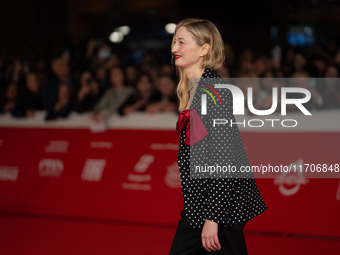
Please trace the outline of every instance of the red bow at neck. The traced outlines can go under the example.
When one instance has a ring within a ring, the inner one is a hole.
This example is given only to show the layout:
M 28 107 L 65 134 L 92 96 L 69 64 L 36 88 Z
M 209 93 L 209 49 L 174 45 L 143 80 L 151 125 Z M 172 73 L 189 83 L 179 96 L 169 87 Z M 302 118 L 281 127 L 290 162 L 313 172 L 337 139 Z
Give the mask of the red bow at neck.
M 192 145 L 198 142 L 208 135 L 208 133 L 199 115 L 198 114 L 196 109 L 188 109 L 184 110 L 180 113 L 179 118 L 176 125 L 176 132 L 179 137 L 181 133 L 186 124 L 188 123 L 186 131 L 186 138 L 184 143 L 188 145 Z M 192 129 L 190 133 L 190 131 L 191 127 Z M 190 134 L 191 132 L 191 136 L 190 138 Z

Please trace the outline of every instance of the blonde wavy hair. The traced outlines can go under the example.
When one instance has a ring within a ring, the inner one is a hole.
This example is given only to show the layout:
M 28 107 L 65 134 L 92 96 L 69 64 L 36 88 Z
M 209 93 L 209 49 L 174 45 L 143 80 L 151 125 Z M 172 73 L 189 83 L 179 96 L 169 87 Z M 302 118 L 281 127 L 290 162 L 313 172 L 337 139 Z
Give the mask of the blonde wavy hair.
M 177 30 L 181 27 L 185 27 L 193 36 L 198 46 L 202 46 L 205 44 L 209 44 L 210 48 L 209 52 L 203 57 L 201 64 L 201 68 L 204 69 L 206 68 L 217 71 L 224 65 L 225 58 L 224 47 L 224 43 L 219 31 L 215 25 L 215 24 L 210 21 L 205 19 L 192 18 L 188 18 L 179 22 L 176 27 L 174 35 L 172 40 L 172 44 L 171 48 L 173 47 Z M 177 88 L 177 95 L 179 99 L 179 107 L 178 109 L 180 112 L 184 110 L 189 101 L 190 93 L 190 82 L 184 71 L 182 67 L 176 67 L 177 74 L 179 75 L 179 82 Z M 173 64 L 174 55 L 172 61 Z

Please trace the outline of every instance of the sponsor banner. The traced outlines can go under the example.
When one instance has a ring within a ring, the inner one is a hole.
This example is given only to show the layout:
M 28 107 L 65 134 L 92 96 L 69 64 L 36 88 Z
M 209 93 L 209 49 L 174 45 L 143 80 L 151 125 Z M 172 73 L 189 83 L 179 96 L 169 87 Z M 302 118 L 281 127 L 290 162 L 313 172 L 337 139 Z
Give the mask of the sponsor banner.
M 110 129 L 105 132 L 93 133 L 84 128 L 32 128 L 0 127 L 0 212 L 17 212 L 119 220 L 161 224 L 177 224 L 183 205 L 177 161 L 178 139 L 175 130 L 158 130 Z M 256 182 L 267 206 L 268 210 L 247 223 L 246 229 L 250 230 L 284 232 L 320 235 L 340 236 L 340 224 L 338 217 L 340 210 L 340 181 L 335 178 L 310 178 L 304 175 L 297 178 L 292 174 L 282 173 L 274 178 L 256 178 Z M 328 165 L 340 163 L 339 148 L 340 132 L 255 132 L 247 131 L 241 133 L 251 165 L 284 165 L 282 166 L 324 163 Z

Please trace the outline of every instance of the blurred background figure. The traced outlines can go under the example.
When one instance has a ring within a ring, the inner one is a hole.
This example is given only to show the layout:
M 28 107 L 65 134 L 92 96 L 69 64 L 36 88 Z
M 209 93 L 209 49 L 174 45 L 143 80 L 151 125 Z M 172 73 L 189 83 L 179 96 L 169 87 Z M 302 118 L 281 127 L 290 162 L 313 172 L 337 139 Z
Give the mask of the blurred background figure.
M 178 112 L 178 101 L 176 93 L 176 89 L 177 85 L 176 80 L 173 76 L 166 74 L 162 74 L 158 79 L 157 85 L 157 89 L 158 89 L 161 95 L 161 97 L 157 102 L 149 104 L 146 108 L 147 113 L 166 112 Z
M 132 64 L 130 64 L 125 67 L 126 75 L 126 80 L 127 84 L 131 85 L 135 83 L 136 81 L 137 76 L 138 72 L 136 67 Z
M 87 71 L 86 71 L 81 75 L 80 82 L 80 88 L 77 95 L 74 106 L 74 110 L 79 113 L 87 112 L 88 111 L 92 111 L 94 107 L 98 102 L 102 96 L 103 90 L 100 89 L 100 86 L 98 82 L 93 76 L 91 72 Z
M 51 120 L 59 118 L 65 118 L 68 116 L 72 109 L 72 98 L 70 85 L 66 83 L 63 82 L 58 85 L 58 89 L 57 100 L 53 106 L 52 108 L 47 111 L 47 115 L 45 116 L 45 120 Z
M 110 83 L 110 87 L 106 89 L 106 90 L 103 96 L 100 100 L 95 106 L 91 116 L 92 120 L 98 122 L 102 121 L 108 118 L 111 114 L 119 112 L 118 110 L 128 98 L 130 96 L 136 92 L 134 88 L 126 84 L 126 78 L 125 73 L 123 68 L 119 66 L 115 66 L 110 69 L 110 77 L 109 81 Z
M 319 92 L 316 88 L 316 84 L 315 80 L 311 79 L 307 79 L 310 78 L 309 74 L 305 71 L 296 71 L 298 72 L 294 72 L 292 77 L 297 79 L 293 79 L 292 82 L 291 86 L 294 87 L 303 88 L 308 90 L 311 94 L 311 99 L 307 102 L 303 104 L 306 109 L 310 111 L 313 110 L 322 108 L 322 106 L 324 102 L 324 100 Z M 290 93 L 288 98 L 301 98 L 303 94 L 299 93 Z M 287 106 L 287 111 L 290 110 L 299 110 L 295 105 L 289 104 Z
M 107 88 L 109 83 L 107 77 L 107 70 L 105 66 L 101 64 L 102 65 L 98 65 L 95 69 L 95 73 L 94 78 L 98 81 L 99 85 L 100 93 L 102 94 Z
M 43 110 L 42 106 L 41 105 L 41 86 L 37 73 L 29 73 L 26 77 L 26 85 L 23 89 L 23 91 L 20 96 L 16 105 L 12 111 L 12 115 L 15 117 L 33 117 L 36 111 Z
M 275 112 L 280 112 L 281 106 L 281 82 L 280 84 L 278 77 L 274 73 L 274 71 L 270 70 L 268 70 L 264 72 L 264 76 L 261 80 L 260 89 L 256 99 L 258 104 L 256 109 L 263 110 L 269 109 L 272 107 L 273 101 L 273 88 L 277 88 L 277 107 Z
M 5 90 L 5 91 L 2 96 L 0 104 L 0 113 L 9 113 L 13 111 L 17 105 L 19 96 L 18 85 L 15 83 L 10 83 Z
M 54 106 L 57 100 L 58 100 L 59 86 L 61 83 L 65 83 L 72 84 L 72 80 L 70 76 L 70 68 L 68 62 L 65 58 L 59 57 L 52 62 L 52 72 L 53 74 L 51 78 L 43 85 L 42 90 L 42 108 L 48 111 L 51 110 Z
M 130 95 L 126 101 L 122 105 L 118 110 L 120 115 L 127 115 L 135 111 L 144 111 L 148 105 L 161 100 L 161 93 L 157 90 L 155 88 L 152 76 L 147 72 L 141 72 L 138 77 L 136 81 L 136 89 L 137 93 Z
M 339 74 L 339 70 L 337 66 L 332 64 L 330 64 L 325 68 L 323 76 L 327 79 L 321 80 L 322 81 L 317 83 L 317 88 L 321 95 L 323 99 L 323 104 L 321 105 L 321 109 L 328 109 L 339 108 L 340 106 L 340 85 L 338 81 Z

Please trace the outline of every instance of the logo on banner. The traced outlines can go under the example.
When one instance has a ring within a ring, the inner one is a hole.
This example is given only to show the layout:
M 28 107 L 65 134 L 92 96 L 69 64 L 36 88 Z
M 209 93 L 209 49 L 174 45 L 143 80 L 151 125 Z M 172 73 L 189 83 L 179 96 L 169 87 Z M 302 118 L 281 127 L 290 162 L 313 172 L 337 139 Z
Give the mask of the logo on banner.
M 310 181 L 308 179 L 304 177 L 303 170 L 303 161 L 304 160 L 300 159 L 296 162 L 291 163 L 288 167 L 290 168 L 288 169 L 298 169 L 298 171 L 296 172 L 293 170 L 281 173 L 278 177 L 275 178 L 274 183 L 274 184 L 278 185 L 280 193 L 285 196 L 290 196 L 295 194 L 299 191 L 302 184 L 306 184 Z M 292 173 L 296 174 L 297 173 L 297 176 Z M 290 167 L 291 166 L 296 166 L 294 167 Z
M 134 172 L 127 175 L 127 178 L 128 182 L 126 182 L 122 183 L 122 189 L 141 190 L 147 191 L 151 190 L 151 175 L 149 174 L 145 174 L 145 173 L 149 168 L 150 164 L 154 162 L 155 159 L 153 155 L 147 154 L 143 154 L 140 158 L 137 163 L 136 163 L 134 168 Z
M 164 178 L 165 183 L 171 188 L 179 188 L 181 187 L 180 176 L 179 172 L 178 163 L 176 162 L 171 165 L 167 167 L 167 172 Z
M 90 143 L 90 147 L 93 148 L 102 148 L 109 149 L 113 147 L 113 143 L 112 142 L 102 141 L 93 141 Z
M 18 167 L 5 166 L 1 166 L 0 169 L 0 180 L 3 181 L 17 181 L 18 177 L 19 170 Z
M 201 115 L 207 115 L 207 94 L 211 97 L 216 107 L 223 107 L 220 96 L 214 88 L 221 89 L 226 89 L 230 92 L 233 99 L 233 115 L 245 115 L 245 102 L 247 101 L 248 108 L 251 114 L 259 116 L 267 116 L 274 113 L 280 105 L 281 111 L 281 115 L 283 116 L 287 115 L 287 105 L 289 107 L 296 106 L 304 115 L 309 116 L 313 115 L 309 111 L 303 104 L 309 102 L 311 98 L 311 93 L 307 88 L 293 87 L 281 87 L 279 92 L 277 87 L 272 87 L 272 106 L 268 109 L 256 109 L 253 100 L 253 87 L 247 87 L 247 96 L 246 101 L 244 93 L 238 86 L 230 84 L 215 84 L 214 87 L 204 84 L 204 85 L 210 89 L 213 93 L 208 90 L 203 88 L 198 88 L 207 93 L 205 94 L 201 94 Z M 273 119 L 267 118 L 264 120 L 251 118 L 246 123 L 246 119 L 240 122 L 237 122 L 233 119 L 228 119 L 221 115 L 219 118 L 213 120 L 213 128 L 217 125 L 229 125 L 230 127 L 241 124 L 245 127 L 248 126 L 254 128 L 258 128 L 269 124 L 272 128 L 280 123 L 283 128 L 295 127 L 299 124 L 296 119 Z M 289 98 L 288 95 L 290 93 L 303 96 L 300 98 Z M 218 105 L 215 96 L 219 101 L 220 105 Z M 278 97 L 280 93 L 281 98 Z
M 222 103 L 221 99 L 219 95 L 215 89 L 211 86 L 207 84 L 202 83 L 204 84 L 202 85 L 204 85 L 208 88 L 213 91 L 214 95 L 215 94 L 219 101 L 221 105 L 222 106 L 223 106 Z M 211 97 L 214 102 L 215 106 L 217 106 L 216 100 L 215 99 L 211 92 L 210 93 L 207 89 L 199 88 L 200 89 L 204 91 Z M 206 99 L 205 101 L 203 97 L 202 98 L 202 106 L 204 102 L 205 103 L 206 103 Z
M 305 88 L 293 87 L 281 87 L 281 114 L 286 116 L 286 109 L 287 104 L 293 104 L 299 108 L 304 115 L 313 115 L 302 105 L 311 99 L 311 92 Z M 232 93 L 233 99 L 233 115 L 244 115 L 244 101 L 245 103 L 243 92 L 240 88 L 234 85 L 228 84 L 216 84 L 214 88 L 219 88 L 228 89 Z M 278 102 L 278 89 L 274 87 L 272 90 L 272 105 L 270 109 L 262 110 L 255 109 L 253 103 L 253 88 L 248 86 L 247 90 L 248 94 L 247 98 L 248 110 L 255 115 L 269 115 L 275 112 L 277 108 Z M 207 105 L 207 101 L 204 96 L 207 96 L 203 94 L 201 100 L 202 106 L 201 110 L 201 114 L 206 114 Z M 287 98 L 287 93 L 300 93 L 305 96 L 302 98 L 297 98 L 291 99 Z M 209 91 L 202 89 L 208 93 L 212 98 L 216 106 L 216 102 L 212 95 Z M 215 93 L 218 97 L 222 107 L 222 103 L 216 91 L 210 86 L 209 86 Z
M 61 141 L 55 140 L 51 140 L 49 144 L 45 147 L 45 152 L 54 152 L 63 153 L 67 153 L 68 151 L 69 142 L 68 141 L 64 141 L 60 140 Z
M 106 160 L 104 159 L 87 159 L 82 173 L 81 178 L 84 181 L 93 181 L 98 182 L 101 180 L 105 165 L 106 165 Z
M 42 159 L 39 163 L 39 176 L 47 176 L 56 177 L 60 176 L 63 170 L 64 170 L 64 166 L 62 161 L 58 159 Z

